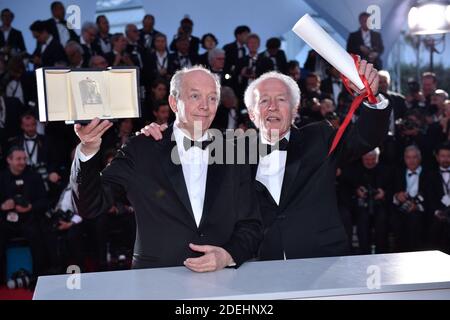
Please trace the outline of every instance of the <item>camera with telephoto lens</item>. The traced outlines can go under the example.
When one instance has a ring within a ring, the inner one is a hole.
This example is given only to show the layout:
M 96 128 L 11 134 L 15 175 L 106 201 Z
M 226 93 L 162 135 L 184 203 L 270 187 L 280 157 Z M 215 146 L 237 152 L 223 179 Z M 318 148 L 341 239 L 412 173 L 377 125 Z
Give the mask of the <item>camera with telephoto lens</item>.
M 450 207 L 447 208 L 441 211 L 443 216 L 446 218 L 446 222 L 450 224 Z
M 46 181 L 48 178 L 48 173 L 47 168 L 45 164 L 46 163 L 41 162 L 39 163 L 33 164 L 32 166 L 35 171 L 36 172 L 40 175 L 43 181 Z
M 404 203 L 400 205 L 399 210 L 403 213 L 410 213 L 410 211 L 414 206 L 415 204 L 416 208 L 415 212 L 416 211 L 420 212 L 424 212 L 424 206 L 423 208 L 424 199 L 422 195 L 418 194 L 414 197 L 411 197 L 408 193 L 407 198 L 407 199 Z
M 21 194 L 16 194 L 13 198 L 15 205 L 17 205 L 26 208 L 31 203 Z
M 7 283 L 7 287 L 10 289 L 27 288 L 34 287 L 36 280 L 28 271 L 22 268 L 13 274 L 11 278 Z
M 45 216 L 49 219 L 51 226 L 53 230 L 58 230 L 59 224 L 60 226 L 60 221 L 67 222 L 71 222 L 71 220 L 74 215 L 74 214 L 71 210 L 64 211 L 60 209 L 56 209 L 54 210 L 50 210 L 46 212 Z
M 375 206 L 377 202 L 378 201 L 374 199 L 377 194 L 380 193 L 378 189 L 374 188 L 370 185 L 366 186 L 363 186 L 359 188 L 365 195 L 365 197 L 363 198 L 358 197 L 357 202 L 358 207 L 363 208 L 367 208 L 371 214 L 374 212 L 374 206 Z
M 412 119 L 405 118 L 407 119 L 399 119 L 395 121 L 395 125 L 399 128 L 400 131 L 419 129 L 420 129 L 420 127 L 416 122 L 411 120 Z

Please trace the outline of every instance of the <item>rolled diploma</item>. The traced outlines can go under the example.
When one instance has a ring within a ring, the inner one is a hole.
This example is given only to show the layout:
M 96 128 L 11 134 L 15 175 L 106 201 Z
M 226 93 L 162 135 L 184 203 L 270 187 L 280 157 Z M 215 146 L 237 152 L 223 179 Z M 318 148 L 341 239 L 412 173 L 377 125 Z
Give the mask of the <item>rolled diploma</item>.
M 292 30 L 323 58 L 327 61 L 359 88 L 361 91 L 365 88 L 357 70 L 353 59 L 347 51 L 345 50 L 308 14 L 305 14 L 294 26 Z

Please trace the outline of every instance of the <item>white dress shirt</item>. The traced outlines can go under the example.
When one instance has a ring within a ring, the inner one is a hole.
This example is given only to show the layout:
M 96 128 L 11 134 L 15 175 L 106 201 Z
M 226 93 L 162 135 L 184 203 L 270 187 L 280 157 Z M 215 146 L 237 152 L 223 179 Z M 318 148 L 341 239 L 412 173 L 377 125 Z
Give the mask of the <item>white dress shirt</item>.
M 74 204 L 74 202 L 72 194 L 72 190 L 69 184 L 63 191 L 60 196 L 56 209 L 59 209 L 63 211 L 70 211 L 74 213 L 74 214 L 71 219 L 71 221 L 75 224 L 81 223 L 83 219 L 82 218 L 82 217 L 77 214 L 76 213 L 76 207 Z
M 6 30 L 3 30 L 3 32 L 5 43 L 9 40 L 8 39 L 11 28 L 10 28 Z
M 159 73 L 163 68 L 167 70 L 168 66 L 168 54 L 166 50 L 162 55 L 158 52 L 156 52 L 157 64 L 157 69 Z
M 57 30 L 59 35 L 60 42 L 63 47 L 65 47 L 65 46 L 70 39 L 70 34 L 66 26 L 62 23 L 60 23 L 58 19 L 54 19 L 56 23 Z
M 370 30 L 367 31 L 361 30 L 362 37 L 364 42 L 364 45 L 369 48 L 371 48 L 371 37 Z
M 209 154 L 207 149 L 203 150 L 197 147 L 192 147 L 187 150 L 184 149 L 183 141 L 185 137 L 189 139 L 189 138 L 175 123 L 173 127 L 173 132 L 177 146 L 178 151 L 185 181 L 192 209 L 197 227 L 199 226 L 202 217 L 206 186 L 207 173 L 208 167 Z M 206 132 L 198 141 L 205 141 L 208 137 Z
M 42 54 L 53 39 L 53 37 L 54 36 L 50 35 L 46 42 L 46 43 L 41 46 L 41 51 L 40 53 Z
M 419 189 L 419 178 L 422 171 L 422 167 L 420 165 L 415 171 L 416 174 L 411 174 L 413 173 L 412 171 L 408 169 L 406 173 L 406 183 L 407 181 L 406 189 L 407 193 L 412 197 L 413 197 L 417 196 Z
M 207 149 L 203 150 L 197 147 L 192 147 L 187 150 L 184 149 L 183 141 L 184 137 L 189 138 L 182 130 L 178 128 L 176 122 L 173 127 L 173 132 L 176 142 L 187 190 L 195 220 L 197 226 L 199 226 L 202 216 L 206 187 L 206 183 L 209 155 Z M 75 158 L 82 162 L 85 162 L 91 159 L 95 154 L 87 156 L 80 151 L 80 143 L 76 149 Z M 195 141 L 205 141 L 208 137 L 206 132 L 201 138 Z
M 30 165 L 37 164 L 38 148 L 38 144 L 37 140 L 32 141 L 32 140 L 24 140 L 23 147 L 27 154 L 27 164 Z M 37 135 L 30 137 L 29 137 L 25 135 L 24 136 L 25 139 L 36 139 Z
M 20 81 L 15 80 L 11 80 L 8 84 L 6 88 L 6 96 L 9 97 L 14 97 L 20 100 L 22 104 L 25 104 L 24 99 L 22 86 Z
M 441 174 L 443 180 L 443 184 L 444 194 L 446 195 L 449 193 L 450 185 L 449 181 L 450 177 L 450 173 L 446 172 L 442 173 Z M 440 170 L 443 171 L 450 170 L 450 168 L 446 168 L 440 167 Z
M 270 193 L 275 202 L 279 205 L 286 163 L 287 155 L 287 151 L 274 150 L 269 155 L 263 156 L 265 157 L 260 156 L 259 161 L 256 177 L 256 180 L 263 184 L 267 189 Z M 269 143 L 265 138 L 261 136 L 261 142 L 265 144 L 275 144 L 273 143 Z M 289 131 L 284 137 L 289 141 L 290 135 Z

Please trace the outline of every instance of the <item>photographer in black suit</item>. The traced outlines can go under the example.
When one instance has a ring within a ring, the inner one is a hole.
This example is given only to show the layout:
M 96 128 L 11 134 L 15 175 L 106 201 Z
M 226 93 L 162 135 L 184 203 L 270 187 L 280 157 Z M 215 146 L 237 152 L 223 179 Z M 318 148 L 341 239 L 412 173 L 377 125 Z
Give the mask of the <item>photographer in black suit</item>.
M 32 55 L 35 68 L 41 67 L 45 67 L 54 66 L 58 64 L 67 62 L 67 60 L 63 46 L 60 43 L 49 31 L 49 26 L 48 22 L 40 21 L 35 21 L 30 27 L 34 37 L 37 41 L 37 45 L 35 50 Z
M 194 271 L 201 272 L 218 270 L 228 266 L 238 266 L 255 256 L 262 236 L 259 212 L 254 202 L 253 191 L 249 165 L 218 164 L 210 159 L 212 139 L 208 130 L 215 115 L 220 95 L 220 85 L 217 78 L 201 66 L 178 71 L 172 79 L 169 100 L 170 106 L 177 116 L 175 124 L 165 131 L 160 142 L 141 135 L 133 138 L 119 150 L 118 154 L 100 176 L 99 171 L 101 137 L 111 126 L 111 122 L 95 119 L 87 126 L 74 125 L 80 141 L 72 168 L 71 180 L 78 211 L 81 216 L 92 218 L 111 208 L 114 199 L 126 195 L 135 211 L 137 227 L 133 261 L 133 268 L 167 267 L 184 265 Z M 234 148 L 233 141 L 227 141 L 228 147 Z
M 448 142 L 439 146 L 436 151 L 436 159 L 439 165 L 439 169 L 430 172 L 427 187 L 429 203 L 430 223 L 429 233 L 430 249 L 435 249 L 450 253 L 450 145 Z
M 174 51 L 178 51 L 177 44 L 177 39 L 181 37 L 182 38 L 187 38 L 189 42 L 189 54 L 192 56 L 197 56 L 198 54 L 200 43 L 200 39 L 192 35 L 194 22 L 190 18 L 186 17 L 180 21 L 180 26 L 177 34 L 172 41 L 170 45 L 170 50 Z
M 234 72 L 239 59 L 242 59 L 247 54 L 247 50 L 246 46 L 247 38 L 251 31 L 248 26 L 243 25 L 236 27 L 234 32 L 235 40 L 234 42 L 224 45 L 223 50 L 225 50 L 226 60 L 225 64 L 225 68 L 226 72 L 230 73 Z
M 350 34 L 347 41 L 347 51 L 354 54 L 358 55 L 369 62 L 374 64 L 375 68 L 380 69 L 382 68 L 382 62 L 380 58 L 384 51 L 384 47 L 381 35 L 380 33 L 369 29 L 368 23 L 368 19 L 371 15 L 366 12 L 362 12 L 359 16 L 360 29 L 357 31 Z
M 65 8 L 62 2 L 56 1 L 51 3 L 51 10 L 52 18 L 45 21 L 48 26 L 48 31 L 55 39 L 60 45 L 64 47 L 68 41 L 75 41 L 80 42 L 79 36 L 75 32 L 75 31 L 67 26 L 67 22 L 65 19 Z
M 46 209 L 48 204 L 45 189 L 42 181 L 39 175 L 27 168 L 26 161 L 27 156 L 24 150 L 18 147 L 14 147 L 9 150 L 7 157 L 8 167 L 0 173 L 0 259 L 1 262 L 3 259 L 7 242 L 10 238 L 21 236 L 27 239 L 30 247 L 33 260 L 33 271 L 35 275 L 42 275 L 45 270 L 45 252 L 42 243 L 42 236 L 40 233 L 40 222 Z
M 424 249 L 427 218 L 426 203 L 426 172 L 421 165 L 421 150 L 416 146 L 412 145 L 407 147 L 404 152 L 404 159 L 405 167 L 401 167 L 396 172 L 394 183 L 394 191 L 393 202 L 395 214 L 393 218 L 396 232 L 397 248 L 400 251 L 415 251 Z
M 7 53 L 11 56 L 15 56 L 19 53 L 26 52 L 26 49 L 23 37 L 21 31 L 16 29 L 11 26 L 12 22 L 14 19 L 14 13 L 6 8 L 1 11 L 1 15 L 2 25 L 0 28 L 0 51 Z

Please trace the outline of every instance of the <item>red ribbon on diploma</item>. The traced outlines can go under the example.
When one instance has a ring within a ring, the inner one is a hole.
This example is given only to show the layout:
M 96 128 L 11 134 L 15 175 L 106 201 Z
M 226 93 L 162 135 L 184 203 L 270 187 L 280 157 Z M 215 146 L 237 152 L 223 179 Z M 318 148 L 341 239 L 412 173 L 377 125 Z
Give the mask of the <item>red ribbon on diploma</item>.
M 337 146 L 344 132 L 351 120 L 355 111 L 356 111 L 364 99 L 368 99 L 369 103 L 376 104 L 377 100 L 373 93 L 367 80 L 364 75 L 359 75 L 364 85 L 366 90 L 356 97 L 353 101 L 350 107 L 349 111 L 340 127 L 339 128 L 335 136 L 328 154 L 329 157 Z M 350 88 L 350 81 L 348 78 L 341 74 L 341 78 L 345 87 L 349 93 L 353 96 L 353 92 Z M 357 70 L 359 71 L 360 64 L 357 56 L 352 54 Z

